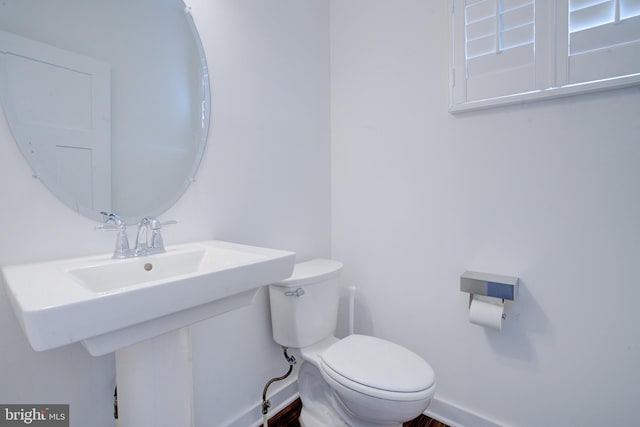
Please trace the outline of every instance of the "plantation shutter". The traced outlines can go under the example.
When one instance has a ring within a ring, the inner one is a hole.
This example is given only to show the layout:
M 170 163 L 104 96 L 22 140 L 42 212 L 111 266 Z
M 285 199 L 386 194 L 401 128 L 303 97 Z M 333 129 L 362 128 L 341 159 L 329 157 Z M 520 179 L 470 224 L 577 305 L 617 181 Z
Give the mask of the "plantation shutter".
M 640 84 L 640 0 L 451 0 L 451 46 L 450 111 L 455 112 L 576 94 Z
M 460 97 L 466 102 L 497 97 L 534 90 L 536 85 L 535 66 L 535 0 L 465 0 L 458 3 L 465 13 L 456 13 L 458 24 L 464 28 L 464 40 L 460 40 L 464 47 L 463 57 L 461 63 L 462 67 L 456 67 L 456 73 L 465 73 L 456 77 L 456 83 L 466 86 L 461 91 Z
M 569 22 L 568 83 L 571 84 L 620 77 L 640 72 L 640 0 L 569 0 Z

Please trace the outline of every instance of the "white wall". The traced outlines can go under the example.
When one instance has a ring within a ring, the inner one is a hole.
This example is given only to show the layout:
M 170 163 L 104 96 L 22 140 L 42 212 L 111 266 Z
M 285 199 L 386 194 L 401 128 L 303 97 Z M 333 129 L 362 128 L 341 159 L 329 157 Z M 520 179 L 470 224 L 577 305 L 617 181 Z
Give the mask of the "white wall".
M 210 176 L 205 178 L 214 207 L 209 221 L 217 238 L 296 251 L 298 260 L 330 255 L 329 48 L 329 4 L 323 0 L 261 2 L 256 0 L 190 1 L 206 49 L 212 84 L 212 150 L 207 153 L 214 157 Z M 239 310 L 193 327 L 192 332 L 196 370 L 196 426 L 223 426 L 235 421 L 237 413 L 261 402 L 263 386 L 270 378 L 282 375 L 288 367 L 278 346 L 272 341 L 267 292 L 260 292 L 252 308 Z M 277 384 L 270 388 L 270 393 L 279 388 Z M 195 203 L 187 209 L 199 209 Z
M 212 95 L 212 120 L 208 146 L 197 179 L 176 206 L 160 217 L 180 221 L 164 232 L 166 244 L 212 238 L 297 251 L 299 259 L 330 255 L 330 219 L 328 5 L 320 0 L 297 2 L 282 0 L 266 3 L 254 0 L 232 1 L 189 0 L 203 42 L 211 73 Z M 195 327 L 192 331 L 197 399 L 196 420 L 199 426 L 226 425 L 260 402 L 263 383 L 287 369 L 278 346 L 270 338 L 267 298 L 262 291 L 253 305 Z M 22 334 L 0 286 L 0 403 L 71 403 L 71 426 L 113 426 L 111 399 L 115 374 L 113 356 L 92 358 L 79 344 L 36 354 Z M 38 180 L 31 178 L 30 171 L 13 142 L 4 116 L 0 114 L 0 265 L 112 251 L 115 235 L 94 232 L 93 223 L 68 209 L 47 192 Z
M 331 87 L 329 91 L 328 8 L 324 1 L 190 1 L 202 37 L 212 75 L 212 131 L 198 179 L 176 206 L 161 217 L 181 221 L 164 233 L 168 244 L 210 237 L 297 251 L 300 259 L 331 255 L 346 262 L 345 282 L 360 286 L 356 329 L 398 341 L 421 354 L 434 366 L 438 380 L 437 397 L 505 425 L 533 426 L 544 417 L 546 425 L 637 425 L 633 399 L 640 374 L 637 364 L 640 343 L 636 302 L 640 296 L 635 265 L 640 253 L 640 203 L 637 188 L 639 177 L 640 92 L 637 88 L 454 116 L 447 113 L 447 2 L 408 0 L 356 0 L 331 2 Z M 225 425 L 258 402 L 265 380 L 283 371 L 280 350 L 270 341 L 266 295 L 261 292 L 254 305 L 193 328 L 197 394 L 196 414 L 199 425 Z M 0 290 L 0 402 L 72 403 L 72 425 L 112 426 L 110 402 L 114 376 L 113 357 L 91 358 L 79 344 L 38 354 L 31 350 Z M 31 177 L 1 117 L 0 122 L 0 265 L 110 251 L 114 236 L 93 232 L 93 223 L 68 210 Z M 500 334 L 467 323 L 466 297 L 457 291 L 459 273 L 468 268 L 521 276 L 522 286 L 518 301 L 509 307 L 510 320 Z M 331 179 L 328 144 L 329 92 L 332 109 Z
M 448 42 L 448 2 L 412 0 L 353 0 L 331 2 L 332 256 L 346 263 L 345 282 L 359 286 L 356 330 L 399 341 L 431 362 L 438 380 L 437 398 L 505 426 L 558 426 L 639 425 L 635 400 L 640 376 L 639 287 L 637 269 L 640 256 L 640 120 L 640 89 L 634 88 L 453 116 L 447 112 Z M 508 308 L 509 320 L 501 332 L 488 331 L 467 322 L 467 296 L 458 292 L 458 276 L 467 269 L 519 276 L 522 284 L 518 300 Z

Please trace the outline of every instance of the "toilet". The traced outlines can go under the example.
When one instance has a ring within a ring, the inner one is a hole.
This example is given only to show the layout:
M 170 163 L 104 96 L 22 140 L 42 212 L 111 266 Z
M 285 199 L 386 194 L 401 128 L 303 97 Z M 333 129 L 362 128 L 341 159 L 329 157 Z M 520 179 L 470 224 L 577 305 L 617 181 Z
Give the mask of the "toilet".
M 283 347 L 299 349 L 303 360 L 298 376 L 299 393 L 303 406 L 299 421 L 303 427 L 363 427 L 380 426 L 397 427 L 421 414 L 428 406 L 434 394 L 435 386 L 434 372 L 430 365 L 416 354 L 397 344 L 375 337 L 355 334 L 339 339 L 334 336 L 337 320 L 339 297 L 338 277 L 343 267 L 342 262 L 326 259 L 317 259 L 296 264 L 290 278 L 269 286 L 273 339 Z

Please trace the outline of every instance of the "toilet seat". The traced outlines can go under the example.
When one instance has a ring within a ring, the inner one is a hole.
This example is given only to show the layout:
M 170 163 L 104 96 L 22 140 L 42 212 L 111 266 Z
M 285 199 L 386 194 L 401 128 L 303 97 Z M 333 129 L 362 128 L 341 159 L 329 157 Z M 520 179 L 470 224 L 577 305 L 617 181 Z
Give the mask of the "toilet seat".
M 332 345 L 320 354 L 320 371 L 330 379 L 352 390 L 371 396 L 389 400 L 406 401 L 422 399 L 432 394 L 435 378 L 433 370 L 429 364 L 416 354 L 405 348 L 394 343 L 375 337 L 360 335 L 350 335 Z

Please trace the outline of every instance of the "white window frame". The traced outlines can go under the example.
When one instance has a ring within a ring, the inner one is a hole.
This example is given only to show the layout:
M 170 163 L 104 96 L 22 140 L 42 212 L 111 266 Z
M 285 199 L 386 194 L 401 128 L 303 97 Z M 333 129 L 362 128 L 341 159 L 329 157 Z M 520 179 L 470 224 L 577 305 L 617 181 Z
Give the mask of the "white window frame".
M 610 77 L 606 74 L 606 70 L 599 73 L 576 73 L 580 63 L 572 64 L 569 52 L 569 0 L 535 0 L 535 65 L 533 74 L 535 82 L 530 90 L 484 97 L 480 99 L 467 99 L 467 77 L 465 51 L 465 39 L 464 14 L 465 0 L 450 0 L 451 13 L 450 48 L 450 92 L 449 111 L 454 113 L 575 95 L 610 89 L 640 85 L 640 43 L 634 43 L 631 47 L 633 54 L 626 56 L 631 59 L 634 72 L 623 75 Z M 590 60 L 615 63 L 615 58 L 607 53 L 610 49 Z

